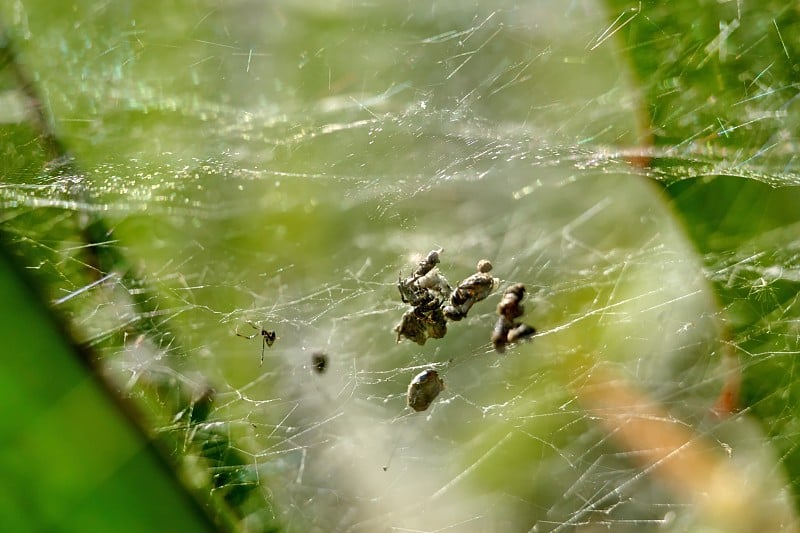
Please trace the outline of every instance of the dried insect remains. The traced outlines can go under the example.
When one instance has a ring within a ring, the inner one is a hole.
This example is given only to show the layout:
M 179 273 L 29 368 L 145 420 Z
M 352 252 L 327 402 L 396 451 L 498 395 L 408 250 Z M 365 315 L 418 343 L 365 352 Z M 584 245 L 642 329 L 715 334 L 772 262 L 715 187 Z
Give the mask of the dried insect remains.
M 492 267 L 490 261 L 482 260 L 478 263 L 477 272 L 460 283 L 454 291 L 447 280 L 438 269 L 440 250 L 432 250 L 423 261 L 418 262 L 418 267 L 412 275 L 404 279 L 399 275 L 398 286 L 402 302 L 410 304 L 413 308 L 405 312 L 400 322 L 395 328 L 398 342 L 404 337 L 423 346 L 428 338 L 443 338 L 447 332 L 447 320 L 457 321 L 463 319 L 475 303 L 486 298 L 496 287 L 500 281 L 488 274 Z
M 403 336 L 423 346 L 428 338 L 443 338 L 447 331 L 446 321 L 441 309 L 442 304 L 449 298 L 452 290 L 446 278 L 441 274 L 436 266 L 440 262 L 439 257 L 440 249 L 429 252 L 425 259 L 419 262 L 417 270 L 410 276 L 405 279 L 399 276 L 397 285 L 402 301 L 411 305 L 413 308 L 405 312 L 400 322 L 395 328 L 398 343 Z
M 493 265 L 484 258 L 477 263 L 476 272 L 459 283 L 454 291 L 437 266 L 440 262 L 441 249 L 429 252 L 410 276 L 404 279 L 400 274 L 397 285 L 401 300 L 412 306 L 403 315 L 401 321 L 395 328 L 398 343 L 403 337 L 423 346 L 428 338 L 443 338 L 447 332 L 447 321 L 459 321 L 465 318 L 476 303 L 487 298 L 499 285 L 500 280 L 490 275 Z M 534 327 L 516 320 L 524 314 L 524 307 L 520 304 L 525 294 L 525 287 L 521 284 L 514 284 L 505 291 L 496 311 L 500 316 L 491 336 L 494 347 L 500 353 L 505 351 L 507 345 L 523 340 L 535 334 Z M 417 412 L 426 410 L 445 387 L 444 381 L 440 378 L 436 370 L 428 369 L 416 375 L 408 386 L 407 405 Z
M 260 335 L 262 338 L 261 365 L 263 365 L 265 348 L 267 347 L 271 347 L 277 338 L 275 331 L 271 331 L 259 326 L 250 321 L 246 322 L 254 329 L 258 331 L 250 336 L 240 334 L 237 327 L 236 335 L 248 339 L 252 339 Z
M 489 274 L 492 268 L 492 264 L 485 259 L 478 262 L 477 269 L 477 273 L 470 276 L 461 282 L 451 295 L 449 305 L 445 306 L 443 311 L 446 318 L 454 321 L 458 321 L 466 317 L 469 311 L 473 305 L 489 296 L 499 283 L 499 280 Z
M 492 340 L 495 350 L 499 353 L 504 353 L 507 345 L 526 339 L 534 335 L 537 331 L 531 325 L 515 321 L 524 314 L 524 307 L 521 302 L 525 295 L 525 288 L 523 284 L 516 283 L 506 289 L 501 300 L 497 307 L 499 317 L 492 334 Z
M 432 271 L 440 261 L 439 254 L 443 250 L 434 250 L 429 252 L 425 259 L 419 262 L 417 270 L 408 278 L 404 280 L 399 275 L 398 282 L 398 288 L 400 292 L 402 301 L 416 307 L 425 301 L 429 296 L 426 290 L 418 282 L 419 279 L 424 277 Z M 445 285 L 448 283 L 444 280 Z M 447 285 L 448 290 L 450 285 Z
M 407 403 L 413 410 L 418 412 L 426 410 L 445 387 L 444 382 L 436 370 L 430 369 L 426 369 L 415 376 L 409 385 L 407 393 Z

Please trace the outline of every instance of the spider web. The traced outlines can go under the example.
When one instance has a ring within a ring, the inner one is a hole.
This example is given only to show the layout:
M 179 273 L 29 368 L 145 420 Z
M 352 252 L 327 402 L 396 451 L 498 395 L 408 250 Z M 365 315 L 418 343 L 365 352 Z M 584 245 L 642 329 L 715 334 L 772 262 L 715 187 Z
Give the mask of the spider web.
M 741 291 L 788 276 L 740 250 L 727 256 L 699 257 L 656 184 L 718 173 L 785 185 L 796 182 L 791 141 L 765 126 L 747 144 L 735 144 L 740 127 L 713 104 L 694 115 L 679 98 L 649 131 L 638 108 L 642 97 L 625 62 L 630 51 L 616 49 L 621 33 L 662 20 L 641 3 L 604 10 L 596 2 L 540 2 L 474 7 L 452 2 L 368 5 L 231 2 L 142 12 L 87 2 L 53 21 L 36 2 L 13 2 L 4 15 L 26 44 L 22 55 L 36 72 L 46 72 L 41 94 L 77 159 L 48 168 L 31 184 L 20 167 L 1 189 L 4 230 L 13 234 L 29 265 L 52 277 L 53 306 L 69 315 L 77 335 L 101 354 L 108 377 L 143 410 L 154 436 L 168 443 L 188 484 L 228 504 L 241 530 L 340 531 L 440 531 L 683 530 L 701 527 L 775 529 L 794 522 L 787 480 L 761 430 L 745 413 L 733 415 L 724 396 L 739 386 L 737 351 L 748 333 L 732 333 L 727 319 L 736 308 L 718 301 L 714 286 L 728 281 Z M 446 338 L 397 343 L 393 329 L 407 308 L 397 289 L 398 274 L 408 275 L 429 250 L 442 248 L 440 269 L 453 286 L 473 273 L 478 259 L 490 259 L 501 286 L 462 321 L 449 323 Z M 538 335 L 498 356 L 489 342 L 502 290 L 515 282 L 527 286 L 524 321 L 536 327 Z M 729 37 L 756 30 L 730 2 L 730 16 L 712 43 L 679 42 L 681 54 L 700 68 L 731 55 Z M 406 388 L 416 373 L 435 368 L 447 386 L 424 413 L 406 407 Z M 748 71 L 754 94 L 739 101 L 753 115 L 791 102 L 759 71 Z M 248 321 L 278 334 L 260 367 L 261 337 L 243 340 L 235 332 L 252 334 Z M 82 241 L 87 219 L 105 223 L 107 240 Z M 725 133 L 718 152 L 701 150 L 699 138 L 714 131 Z M 118 249 L 127 260 L 99 269 L 105 248 Z M 681 124 L 662 136 L 658 127 L 697 116 L 708 122 Z M 325 372 L 317 372 L 311 356 L 322 351 L 329 358 Z M 59 23 L 87 30 L 82 53 L 78 36 Z M 790 304 L 779 304 L 786 328 L 793 321 Z M 64 51 L 43 60 L 31 52 L 36 48 Z M 688 84 L 690 73 L 660 78 Z M 778 348 L 794 354 L 789 338 Z

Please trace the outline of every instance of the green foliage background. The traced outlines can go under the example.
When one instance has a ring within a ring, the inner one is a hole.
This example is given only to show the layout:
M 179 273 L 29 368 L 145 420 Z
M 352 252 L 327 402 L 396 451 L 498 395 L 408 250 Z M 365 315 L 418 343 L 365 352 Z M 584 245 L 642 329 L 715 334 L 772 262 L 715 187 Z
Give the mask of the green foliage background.
M 19 529 L 90 529 L 120 522 L 134 530 L 207 528 L 196 501 L 221 528 L 301 530 L 307 522 L 284 511 L 285 501 L 263 488 L 265 471 L 250 452 L 286 412 L 235 405 L 230 393 L 258 388 L 258 407 L 284 397 L 291 372 L 266 372 L 254 382 L 254 344 L 233 344 L 232 330 L 249 318 L 275 323 L 285 346 L 299 339 L 303 350 L 340 336 L 358 351 L 387 354 L 364 359 L 363 402 L 376 398 L 400 408 L 409 370 L 465 353 L 468 360 L 450 371 L 449 384 L 479 380 L 491 386 L 461 389 L 476 406 L 491 406 L 510 389 L 509 417 L 540 444 L 510 436 L 503 422 L 489 423 L 480 437 L 467 437 L 480 416 L 453 409 L 450 423 L 427 431 L 444 442 L 466 442 L 454 468 L 476 473 L 479 485 L 548 505 L 571 487 L 571 477 L 555 483 L 546 463 L 584 436 L 589 450 L 601 440 L 584 415 L 554 412 L 574 394 L 565 390 L 588 364 L 571 350 L 636 369 L 652 347 L 627 342 L 637 337 L 675 338 L 670 368 L 631 374 L 668 406 L 687 411 L 696 428 L 721 383 L 687 359 L 729 346 L 741 366 L 740 416 L 760 427 L 778 460 L 772 467 L 791 487 L 795 515 L 800 499 L 800 450 L 797 445 L 798 243 L 797 143 L 798 9 L 782 3 L 711 2 L 495 3 L 479 7 L 459 2 L 360 5 L 284 2 L 178 2 L 165 6 L 15 0 L 3 5 L 0 126 L 1 221 L 5 256 L 1 329 L 7 356 L 2 372 L 4 471 L 13 473 L 3 515 Z M 547 334 L 506 368 L 476 366 L 483 337 L 468 332 L 425 355 L 348 323 L 372 314 L 397 316 L 393 283 L 398 267 L 409 268 L 408 254 L 444 245 L 448 270 L 468 275 L 479 253 L 493 256 L 499 276 L 535 285 L 528 316 Z M 620 290 L 646 294 L 655 277 L 670 283 L 671 260 L 677 279 L 705 294 L 716 324 L 698 322 L 697 353 L 677 338 L 679 318 L 667 316 L 656 330 L 606 322 L 596 303 L 617 296 L 613 275 L 630 276 Z M 597 205 L 610 206 L 594 227 L 576 232 L 603 252 L 604 264 L 565 247 L 556 236 Z M 665 238 L 671 255 L 634 255 L 647 231 Z M 323 419 L 310 401 L 298 424 Z M 522 517 L 547 514 L 520 504 Z M 334 316 L 330 332 L 314 317 Z M 281 480 L 283 463 L 266 463 Z M 695 264 L 703 280 L 684 278 Z M 678 387 L 693 391 L 669 403 Z M 508 449 L 485 456 L 498 441 Z

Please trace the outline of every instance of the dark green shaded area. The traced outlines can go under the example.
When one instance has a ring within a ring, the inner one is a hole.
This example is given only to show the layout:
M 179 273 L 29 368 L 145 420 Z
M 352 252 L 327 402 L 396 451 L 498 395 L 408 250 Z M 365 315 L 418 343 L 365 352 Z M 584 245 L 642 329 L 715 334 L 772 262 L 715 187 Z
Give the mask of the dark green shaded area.
M 50 118 L 11 41 L 0 29 L 0 93 L 10 107 L 0 124 L 0 173 L 4 186 L 41 195 L 41 204 L 34 208 L 24 194 L 7 194 L 3 205 L 0 249 L 6 266 L 27 267 L 23 278 L 14 280 L 12 271 L 2 281 L 14 290 L 2 290 L 5 307 L 0 338 L 12 338 L 8 371 L 0 374 L 14 417 L 6 415 L 9 431 L 6 463 L 11 474 L 10 485 L 24 488 L 4 500 L 14 509 L 6 523 L 16 529 L 108 530 L 116 520 L 124 520 L 123 530 L 165 530 L 211 528 L 210 515 L 219 528 L 263 508 L 263 498 L 252 499 L 248 509 L 244 504 L 257 485 L 252 479 L 226 480 L 240 471 L 251 472 L 251 462 L 230 447 L 229 437 L 220 429 L 198 430 L 212 411 L 213 392 L 199 398 L 192 388 L 175 381 L 161 381 L 151 403 L 133 404 L 110 382 L 101 367 L 102 354 L 121 350 L 129 336 L 137 335 L 181 353 L 175 336 L 158 316 L 159 299 L 139 275 L 115 237 L 113 229 L 92 209 L 99 201 L 88 193 L 86 177 L 50 127 Z M 101 300 L 134 309 L 143 317 L 113 334 L 93 339 L 77 353 L 71 337 L 62 330 L 47 333 L 51 320 L 75 319 L 86 309 L 77 294 L 117 277 L 125 291 L 107 290 Z M 170 460 L 155 456 L 153 446 L 144 435 L 153 433 L 154 422 L 186 418 L 186 423 L 156 437 L 157 446 L 172 453 Z M 204 475 L 208 486 L 199 492 L 206 508 L 199 507 L 184 477 L 202 485 Z M 15 312 L 25 306 L 40 315 L 37 319 Z M 28 282 L 38 289 L 33 293 L 23 294 Z M 58 357 L 57 364 L 47 364 L 47 357 Z M 209 449 L 205 444 L 212 438 L 217 445 Z M 58 309 L 46 311 L 43 301 Z M 31 408 L 16 410 L 15 402 Z M 30 377 L 33 381 L 18 380 L 19 375 Z M 142 499 L 127 496 L 142 493 Z M 271 515 L 259 521 L 268 524 Z
M 40 530 L 82 531 L 207 530 L 213 529 L 197 505 L 177 485 L 174 474 L 156 454 L 153 448 L 122 414 L 67 341 L 63 331 L 55 325 L 49 313 L 9 261 L 6 251 L 0 251 L 0 315 L 0 336 L 3 340 L 6 356 L 0 359 L 0 439 L 4 443 L 0 455 L 5 487 L 0 510 L 5 527 L 13 531 Z

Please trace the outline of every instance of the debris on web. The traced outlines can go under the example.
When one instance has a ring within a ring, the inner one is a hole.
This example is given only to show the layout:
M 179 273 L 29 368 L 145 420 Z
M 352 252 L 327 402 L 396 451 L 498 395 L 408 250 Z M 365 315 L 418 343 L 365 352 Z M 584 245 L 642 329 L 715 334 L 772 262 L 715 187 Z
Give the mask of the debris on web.
M 327 369 L 329 360 L 327 354 L 322 351 L 316 351 L 312 353 L 312 367 L 315 372 L 319 374 L 323 374 Z
M 524 314 L 524 307 L 521 302 L 525 295 L 525 288 L 523 284 L 518 283 L 510 286 L 506 289 L 500 302 L 497 307 L 497 314 L 500 315 L 493 331 L 491 340 L 497 353 L 504 353 L 507 345 L 530 338 L 536 333 L 535 328 L 527 324 L 515 321 Z
M 407 403 L 413 410 L 418 412 L 426 410 L 445 387 L 445 383 L 436 370 L 430 369 L 426 369 L 414 377 L 409 385 L 407 393 Z
M 398 288 L 402 301 L 411 305 L 412 309 L 405 312 L 400 322 L 395 328 L 397 335 L 397 342 L 404 337 L 423 346 L 428 338 L 443 338 L 447 332 L 447 327 L 442 308 L 443 304 L 450 297 L 452 290 L 447 280 L 440 272 L 436 265 L 440 262 L 439 257 L 440 250 L 433 250 L 419 263 L 416 271 L 404 280 L 401 275 L 398 279 Z
M 467 314 L 474 304 L 488 297 L 498 286 L 499 280 L 488 273 L 492 270 L 492 265 L 488 260 L 482 259 L 477 264 L 477 272 L 462 281 L 451 295 L 449 304 L 443 308 L 444 315 L 448 320 L 459 321 L 467 316 Z
M 492 263 L 485 259 L 478 261 L 477 272 L 464 280 L 453 290 L 447 280 L 438 268 L 440 249 L 429 252 L 425 259 L 419 262 L 417 270 L 410 276 L 404 279 L 399 275 L 398 286 L 402 302 L 409 304 L 413 307 L 405 312 L 400 322 L 394 329 L 397 334 L 397 343 L 403 337 L 423 346 L 428 338 L 443 338 L 447 332 L 447 320 L 458 321 L 464 319 L 474 304 L 486 298 L 499 285 L 499 280 L 489 274 L 492 268 Z

